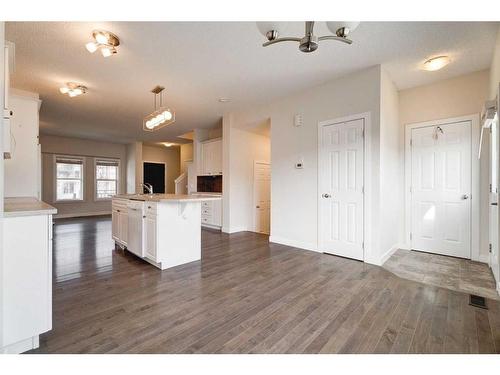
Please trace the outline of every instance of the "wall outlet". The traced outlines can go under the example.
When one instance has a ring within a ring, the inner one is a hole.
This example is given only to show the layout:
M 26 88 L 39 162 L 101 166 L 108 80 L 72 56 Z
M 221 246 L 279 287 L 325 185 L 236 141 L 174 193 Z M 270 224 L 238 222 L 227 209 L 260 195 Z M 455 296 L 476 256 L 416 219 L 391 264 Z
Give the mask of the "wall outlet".
M 304 168 L 304 164 L 301 160 L 300 162 L 295 163 L 295 168 L 298 169 L 302 169 Z

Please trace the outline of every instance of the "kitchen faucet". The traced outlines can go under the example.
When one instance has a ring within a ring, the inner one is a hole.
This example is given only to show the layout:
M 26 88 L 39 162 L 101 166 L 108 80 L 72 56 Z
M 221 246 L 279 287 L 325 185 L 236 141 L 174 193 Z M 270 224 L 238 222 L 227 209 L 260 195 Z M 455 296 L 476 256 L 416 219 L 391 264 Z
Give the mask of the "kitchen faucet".
M 149 194 L 153 195 L 153 186 L 149 183 L 141 183 L 140 186 L 145 188 L 148 192 Z

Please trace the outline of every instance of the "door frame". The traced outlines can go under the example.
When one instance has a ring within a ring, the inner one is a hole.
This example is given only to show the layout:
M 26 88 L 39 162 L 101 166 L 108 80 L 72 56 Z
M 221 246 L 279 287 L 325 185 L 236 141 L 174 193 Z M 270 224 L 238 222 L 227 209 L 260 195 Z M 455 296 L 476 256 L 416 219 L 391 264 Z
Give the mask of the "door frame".
M 142 163 L 142 173 L 141 180 L 142 178 L 142 183 L 144 183 L 144 165 L 145 163 L 162 164 L 164 165 L 165 176 L 164 181 L 165 190 L 165 194 L 167 194 L 168 189 L 168 185 L 167 183 L 168 179 L 167 172 L 167 162 L 148 160 L 143 160 Z
M 480 261 L 480 205 L 481 201 L 480 188 L 480 162 L 477 157 L 479 148 L 479 114 L 472 114 L 464 116 L 414 123 L 405 124 L 405 140 L 404 161 L 405 195 L 405 242 L 402 246 L 408 250 L 412 250 L 412 242 L 410 238 L 411 228 L 411 218 L 412 214 L 411 207 L 411 194 L 410 190 L 411 184 L 411 133 L 413 129 L 435 126 L 467 121 L 471 121 L 471 230 L 470 259 L 474 261 Z
M 256 231 L 256 215 L 255 211 L 256 205 L 256 196 L 255 192 L 256 188 L 256 180 L 255 176 L 256 166 L 258 164 L 262 164 L 269 165 L 271 168 L 271 162 L 266 161 L 254 160 L 253 167 L 253 195 L 252 200 L 253 224 L 253 231 L 257 233 L 262 233 Z M 269 218 L 269 236 L 271 236 L 271 207 L 272 203 L 271 194 L 271 180 L 269 185 L 270 189 L 270 197 Z
M 350 115 L 318 122 L 317 166 L 317 220 L 318 224 L 317 229 L 317 250 L 324 253 L 324 248 L 322 243 L 320 234 L 322 221 L 320 207 L 322 195 L 320 182 L 321 176 L 320 172 L 321 146 L 323 139 L 322 131 L 323 127 L 340 123 L 363 119 L 364 121 L 363 151 L 364 155 L 363 160 L 364 189 L 363 196 L 363 261 L 368 263 L 379 264 L 381 260 L 372 253 L 373 248 L 372 246 L 371 215 L 371 193 L 372 177 L 370 173 L 370 168 L 372 156 L 371 153 L 372 133 L 371 112 L 365 112 L 357 114 Z

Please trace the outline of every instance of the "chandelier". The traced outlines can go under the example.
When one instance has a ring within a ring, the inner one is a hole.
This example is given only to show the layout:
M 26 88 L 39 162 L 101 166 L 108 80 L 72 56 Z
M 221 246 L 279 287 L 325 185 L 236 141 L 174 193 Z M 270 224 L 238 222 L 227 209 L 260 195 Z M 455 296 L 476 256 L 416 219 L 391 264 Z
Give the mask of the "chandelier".
M 264 47 L 282 42 L 299 42 L 299 50 L 307 53 L 315 51 L 318 47 L 320 41 L 327 40 L 332 40 L 342 42 L 348 44 L 352 44 L 352 40 L 348 39 L 348 35 L 357 28 L 360 22 L 336 22 L 332 21 L 326 22 L 327 27 L 334 35 L 319 36 L 314 35 L 314 21 L 307 21 L 305 24 L 305 35 L 302 37 L 280 37 L 281 32 L 286 28 L 286 22 L 257 22 L 257 26 L 260 32 L 267 38 L 267 42 L 263 43 Z
M 165 126 L 169 125 L 175 122 L 175 112 L 166 107 L 163 106 L 163 102 L 162 98 L 164 87 L 160 86 L 157 86 L 150 91 L 154 94 L 154 111 L 143 119 L 143 130 L 151 132 L 158 130 Z

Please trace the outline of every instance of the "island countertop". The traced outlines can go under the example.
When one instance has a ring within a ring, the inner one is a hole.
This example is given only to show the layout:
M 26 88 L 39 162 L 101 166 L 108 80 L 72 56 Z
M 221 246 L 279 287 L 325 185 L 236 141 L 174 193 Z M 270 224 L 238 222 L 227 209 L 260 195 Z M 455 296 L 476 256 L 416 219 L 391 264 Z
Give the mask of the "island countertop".
M 37 215 L 52 215 L 57 213 L 57 209 L 54 207 L 36 198 L 32 197 L 10 197 L 4 199 L 4 211 L 3 216 L 6 217 L 34 216 Z
M 120 194 L 115 196 L 112 198 L 120 199 L 137 200 L 142 201 L 165 202 L 197 202 L 202 201 L 221 200 L 221 195 L 199 194 L 191 194 L 189 195 L 175 194 Z

